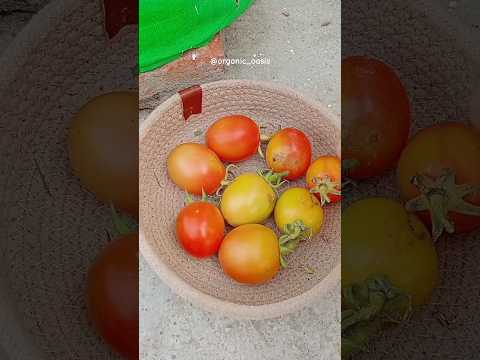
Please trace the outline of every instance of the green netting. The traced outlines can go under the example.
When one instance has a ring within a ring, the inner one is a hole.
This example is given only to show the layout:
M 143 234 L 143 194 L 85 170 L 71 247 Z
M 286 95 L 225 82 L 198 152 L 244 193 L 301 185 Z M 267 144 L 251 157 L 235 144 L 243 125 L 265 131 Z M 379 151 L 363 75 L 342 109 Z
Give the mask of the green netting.
M 151 71 L 178 58 L 187 50 L 200 47 L 209 43 L 218 32 L 228 26 L 248 9 L 254 0 L 140 0 L 139 34 L 140 60 L 140 72 Z

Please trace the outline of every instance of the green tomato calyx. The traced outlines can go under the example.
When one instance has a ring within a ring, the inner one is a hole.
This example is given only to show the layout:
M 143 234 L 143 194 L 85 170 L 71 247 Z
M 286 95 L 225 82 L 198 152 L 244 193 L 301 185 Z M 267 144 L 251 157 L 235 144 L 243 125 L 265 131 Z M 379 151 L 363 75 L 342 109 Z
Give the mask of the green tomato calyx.
M 315 185 L 310 191 L 310 192 L 315 194 L 319 194 L 320 196 L 321 205 L 323 206 L 331 202 L 330 195 L 336 195 L 341 196 L 341 190 L 339 190 L 340 184 L 337 182 L 332 181 L 330 177 L 327 176 L 322 178 L 314 177 L 313 181 Z
M 344 159 L 346 160 L 342 160 L 342 178 L 343 178 L 347 179 L 341 184 L 342 189 L 348 188 L 346 187 L 352 185 L 356 186 L 356 184 L 353 180 L 348 177 L 351 170 L 353 170 L 359 166 L 360 162 L 356 159 Z
M 110 204 L 110 207 L 115 230 L 117 236 L 121 236 L 130 234 L 136 231 L 136 227 L 132 220 L 129 218 L 125 216 L 120 215 L 116 210 L 113 204 Z
M 388 279 L 384 275 L 370 277 L 362 283 L 354 284 L 341 290 L 344 302 L 344 310 L 342 310 L 341 328 L 342 334 L 342 358 L 346 359 L 352 355 L 365 349 L 371 337 L 379 333 L 382 329 L 384 324 L 391 323 L 399 323 L 408 319 L 412 310 L 412 301 L 411 296 L 402 290 L 394 287 Z
M 305 225 L 303 221 L 298 220 L 293 223 L 285 225 L 283 236 L 282 234 L 279 239 L 280 253 L 280 261 L 282 268 L 286 268 L 287 264 L 286 257 L 296 251 L 301 241 L 307 240 L 311 238 L 313 234 L 311 229 Z
M 207 202 L 212 204 L 216 206 L 218 206 L 218 205 L 220 198 L 218 195 L 209 195 L 205 192 L 203 188 L 202 189 L 202 194 L 201 198 L 197 200 L 194 196 L 186 191 L 186 197 L 185 195 L 184 205 L 187 206 L 193 203 L 198 201 L 203 202 Z
M 274 189 L 277 189 L 287 183 L 288 183 L 288 180 L 284 180 L 286 176 L 288 176 L 289 172 L 288 171 L 280 173 L 276 173 L 271 170 L 267 169 L 263 170 L 258 170 L 257 173 L 260 176 Z
M 348 172 L 356 168 L 360 165 L 360 162 L 356 159 L 346 159 L 342 161 L 342 170 L 346 173 L 348 174 Z
M 418 189 L 422 195 L 410 200 L 406 204 L 406 209 L 413 212 L 422 211 L 429 211 L 432 223 L 432 236 L 434 241 L 438 240 L 444 231 L 451 234 L 455 232 L 455 225 L 449 216 L 450 211 L 465 215 L 480 216 L 480 207 L 472 204 L 464 200 L 464 197 L 480 192 L 480 187 L 475 185 L 467 184 L 458 185 L 455 181 L 455 172 L 450 169 L 445 169 L 443 173 L 438 177 L 434 177 L 419 174 L 413 177 L 411 181 Z

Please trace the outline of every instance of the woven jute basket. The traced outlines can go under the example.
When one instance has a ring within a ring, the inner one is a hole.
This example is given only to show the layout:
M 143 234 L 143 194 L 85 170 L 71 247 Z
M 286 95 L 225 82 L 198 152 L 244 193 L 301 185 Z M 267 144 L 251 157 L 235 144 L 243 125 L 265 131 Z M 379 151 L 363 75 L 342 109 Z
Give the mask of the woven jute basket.
M 297 93 L 284 88 L 261 82 L 230 80 L 205 84 L 195 90 L 197 99 L 202 103 L 193 116 L 185 116 L 185 95 L 176 94 L 156 109 L 143 123 L 140 132 L 140 248 L 143 255 L 164 282 L 168 284 L 175 292 L 202 308 L 236 318 L 247 319 L 261 319 L 279 316 L 299 309 L 313 302 L 338 283 L 340 255 L 340 208 L 339 204 L 326 207 L 324 228 L 321 233 L 308 241 L 302 243 L 298 251 L 288 258 L 289 266 L 272 281 L 261 286 L 246 286 L 229 279 L 222 271 L 216 258 L 202 261 L 193 259 L 180 247 L 175 234 L 175 222 L 177 214 L 184 204 L 185 194 L 183 190 L 175 186 L 168 177 L 166 164 L 169 152 L 182 143 L 204 141 L 201 137 L 195 136 L 197 130 L 205 130 L 211 124 L 223 116 L 234 114 L 242 114 L 250 117 L 268 128 L 294 127 L 306 132 L 313 143 L 314 155 L 340 154 L 340 133 L 337 120 L 321 105 L 306 99 Z M 264 160 L 258 156 L 239 165 L 238 174 L 266 167 Z M 292 186 L 305 186 L 304 180 L 288 184 Z M 272 221 L 268 224 L 274 228 Z
M 64 0 L 53 1 L 37 14 L 9 48 L 3 51 L 0 61 L 0 116 L 2 145 L 0 182 L 1 220 L 3 235 L 0 245 L 0 346 L 10 359 L 118 359 L 96 334 L 88 319 L 86 308 L 86 276 L 89 267 L 108 240 L 105 230 L 112 231 L 113 226 L 109 208 L 83 189 L 79 181 L 72 174 L 66 149 L 66 140 L 72 116 L 90 99 L 105 92 L 135 88 L 137 67 L 137 31 L 132 27 L 126 27 L 110 41 L 105 34 L 101 0 Z
M 480 78 L 480 40 L 456 23 L 432 1 L 392 1 L 367 0 L 342 3 L 342 26 L 356 31 L 345 31 L 342 35 L 344 55 L 366 55 L 380 59 L 395 69 L 405 85 L 410 97 L 413 113 L 413 134 L 422 128 L 447 120 L 469 122 L 469 101 Z M 480 315 L 478 308 L 480 273 L 477 266 L 480 255 L 480 236 L 478 232 L 464 236 L 448 236 L 437 243 L 441 281 L 429 305 L 415 310 L 410 320 L 387 330 L 378 338 L 371 342 L 369 351 L 354 357 L 360 359 L 477 359 L 480 349 Z M 344 198 L 352 201 L 371 196 L 382 196 L 399 199 L 394 171 L 383 177 L 363 182 Z M 480 166 L 480 158 L 478 163 L 471 166 Z

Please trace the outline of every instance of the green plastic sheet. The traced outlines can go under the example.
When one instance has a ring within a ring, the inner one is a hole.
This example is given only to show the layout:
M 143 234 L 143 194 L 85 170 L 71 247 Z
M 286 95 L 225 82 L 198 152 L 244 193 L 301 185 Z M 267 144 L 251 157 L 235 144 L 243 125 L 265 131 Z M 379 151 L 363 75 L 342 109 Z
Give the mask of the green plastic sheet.
M 254 0 L 140 0 L 139 28 L 140 72 L 147 72 L 160 67 L 180 57 L 185 51 L 203 46 L 209 43 L 217 33 L 228 26 L 248 9 Z

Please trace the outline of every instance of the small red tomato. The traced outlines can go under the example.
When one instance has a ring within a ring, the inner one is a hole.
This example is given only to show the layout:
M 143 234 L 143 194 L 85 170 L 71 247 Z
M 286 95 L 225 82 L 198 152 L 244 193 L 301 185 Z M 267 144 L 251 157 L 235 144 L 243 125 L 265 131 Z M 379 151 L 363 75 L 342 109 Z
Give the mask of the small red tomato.
M 330 203 L 335 203 L 341 200 L 341 160 L 335 156 L 322 156 L 312 163 L 307 172 L 307 183 L 308 187 L 319 199 L 322 205 Z
M 381 175 L 387 171 L 394 168 L 408 140 L 411 122 L 411 115 L 408 95 L 401 81 L 394 70 L 379 60 L 358 56 L 354 56 L 345 59 L 342 63 L 342 85 L 342 158 L 345 164 L 353 164 L 346 170 L 348 177 L 359 180 Z
M 130 360 L 138 360 L 139 344 L 138 338 L 139 324 L 139 315 L 138 310 L 139 302 L 138 295 L 139 289 L 138 266 L 138 234 L 130 234 L 117 239 L 109 243 L 89 270 L 88 279 L 88 309 L 93 322 L 98 331 L 105 341 L 113 347 L 116 351 Z
M 181 210 L 177 218 L 176 229 L 178 239 L 185 250 L 192 255 L 199 258 L 211 257 L 217 253 L 225 234 L 225 225 L 223 217 L 219 209 L 214 205 L 210 203 L 202 201 L 198 201 L 190 204 Z
M 214 194 L 220 186 L 226 175 L 226 170 L 224 165 L 215 153 L 203 144 L 189 143 L 180 145 L 171 152 L 168 159 L 168 173 L 173 182 L 182 189 L 189 193 L 196 195 L 202 195 L 203 191 L 208 194 Z
M 280 131 L 274 135 L 267 146 L 266 157 L 268 165 L 275 173 L 289 173 L 286 177 L 287 180 L 295 180 L 305 175 L 311 162 L 312 152 L 312 146 L 308 138 L 302 131 L 292 128 L 287 128 Z
M 208 130 L 206 134 L 206 138 L 207 146 L 217 154 L 221 160 L 228 162 L 234 163 L 246 160 L 258 152 L 260 144 L 260 130 L 258 126 L 253 120 L 248 117 L 240 115 L 234 115 L 221 118 L 212 125 Z

